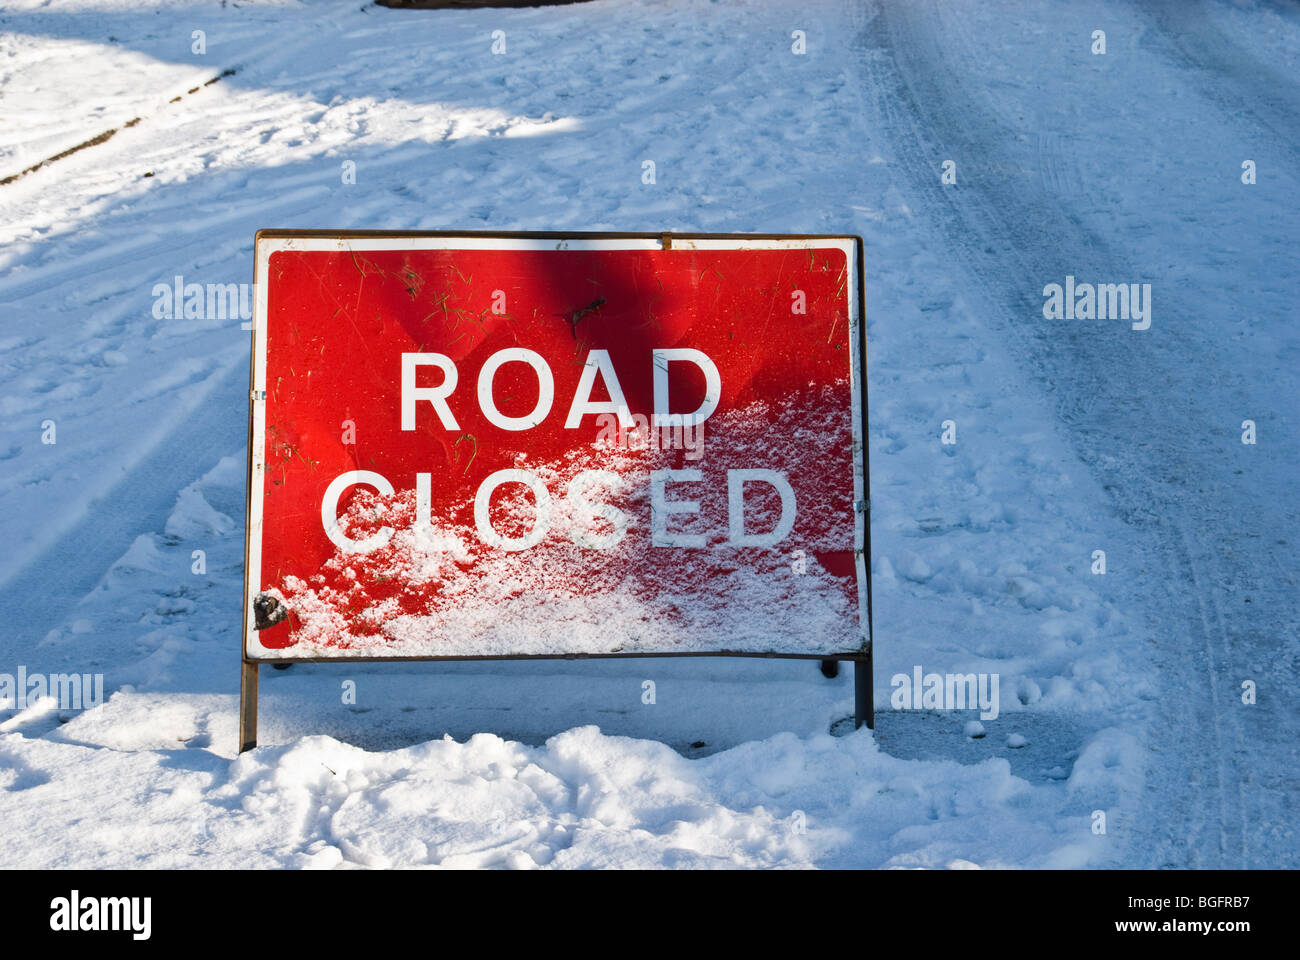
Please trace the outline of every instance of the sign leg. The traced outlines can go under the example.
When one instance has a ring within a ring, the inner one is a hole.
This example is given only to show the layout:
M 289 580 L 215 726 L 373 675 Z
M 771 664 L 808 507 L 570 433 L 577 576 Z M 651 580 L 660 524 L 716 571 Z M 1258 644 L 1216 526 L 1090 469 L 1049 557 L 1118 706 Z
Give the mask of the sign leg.
M 240 727 L 239 737 L 240 741 L 239 753 L 257 747 L 257 733 L 259 664 L 245 661 L 242 663 L 241 678 Z
M 870 652 L 866 659 L 854 662 L 855 730 L 865 725 L 874 731 L 874 708 L 873 667 Z

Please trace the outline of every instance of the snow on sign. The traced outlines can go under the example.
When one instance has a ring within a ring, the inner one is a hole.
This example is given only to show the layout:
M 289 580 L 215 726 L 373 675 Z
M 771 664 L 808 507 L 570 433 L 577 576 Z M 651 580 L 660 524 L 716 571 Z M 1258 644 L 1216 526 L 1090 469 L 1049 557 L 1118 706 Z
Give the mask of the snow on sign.
M 441 658 L 719 654 L 863 659 L 869 651 L 861 277 L 861 240 L 853 237 L 333 233 L 263 231 L 257 236 L 244 653 L 246 664 L 292 659 Z

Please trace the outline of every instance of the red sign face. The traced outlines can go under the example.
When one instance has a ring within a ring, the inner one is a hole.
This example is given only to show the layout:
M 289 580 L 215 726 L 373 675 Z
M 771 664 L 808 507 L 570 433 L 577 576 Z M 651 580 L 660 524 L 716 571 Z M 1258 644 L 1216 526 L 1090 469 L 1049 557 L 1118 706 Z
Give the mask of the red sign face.
M 246 656 L 254 658 L 473 657 L 730 653 L 805 656 L 860 653 L 866 641 L 862 440 L 860 279 L 855 238 L 674 238 L 667 250 L 659 239 L 450 236 L 262 236 L 257 243 Z

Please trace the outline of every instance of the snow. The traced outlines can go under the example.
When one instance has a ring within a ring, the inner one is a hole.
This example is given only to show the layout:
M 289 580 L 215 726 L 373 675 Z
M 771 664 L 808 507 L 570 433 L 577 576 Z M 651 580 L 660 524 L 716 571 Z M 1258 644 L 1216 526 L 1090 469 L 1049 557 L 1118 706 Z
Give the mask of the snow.
M 9 866 L 938 867 L 1295 866 L 1296 665 L 1297 353 L 1294 326 L 1299 22 L 1260 3 L 1209 4 L 1203 21 L 1091 0 L 1067 6 L 927 4 L 676 0 L 422 14 L 340 3 L 15 2 L 0 15 L 0 177 L 118 127 L 114 136 L 0 187 L 0 606 L 7 623 L 0 671 L 104 673 L 107 702 L 90 710 L 0 703 L 0 775 Z M 809 662 L 712 660 L 431 664 L 303 664 L 262 674 L 261 747 L 235 755 L 249 355 L 239 320 L 154 318 L 155 283 L 251 281 L 253 232 L 260 227 L 855 232 L 866 238 L 877 731 L 850 731 L 851 671 L 826 681 Z M 889 710 L 889 677 L 923 670 L 1000 676 L 1000 716 L 971 739 L 969 711 Z M 1043 319 L 1041 289 L 1066 278 L 1152 284 L 1152 323 Z M 1109 34 L 1105 57 L 1087 52 L 1098 25 Z M 1245 418 L 1258 423 L 1259 443 L 1239 443 Z M 945 158 L 957 160 L 958 184 L 940 184 Z M 790 53 L 794 29 L 808 32 L 808 54 Z M 489 52 L 494 29 L 506 31 L 507 54 Z M 1258 163 L 1258 183 L 1240 182 L 1244 159 Z M 1241 702 L 1242 680 L 1258 683 L 1258 703 Z M 190 53 L 194 29 L 206 31 L 207 53 Z
M 594 726 L 575 727 L 534 748 L 482 732 L 461 743 L 449 737 L 391 751 L 372 752 L 323 736 L 304 736 L 289 744 L 260 748 L 232 762 L 192 747 L 187 764 L 170 762 L 178 743 L 234 731 L 193 721 L 231 712 L 214 703 L 189 700 L 190 716 L 176 710 L 176 697 L 133 703 L 119 693 L 94 723 L 89 715 L 73 720 L 43 744 L 40 768 L 30 767 L 31 740 L 20 743 L 9 759 L 29 780 L 7 803 L 10 829 L 29 827 L 92 804 L 99 808 L 38 851 L 26 850 L 13 865 L 86 863 L 98 866 L 176 867 L 201 863 L 206 866 L 683 867 L 843 866 L 868 864 L 882 866 L 943 866 L 985 818 L 1000 854 L 983 860 L 983 866 L 1055 865 L 1060 855 L 1054 801 L 1012 774 L 1005 759 L 925 764 L 888 757 L 866 736 L 782 735 L 690 760 L 662 743 L 603 734 Z M 61 797 L 52 815 L 34 779 L 49 784 L 67 764 L 95 781 L 77 797 Z M 130 806 L 113 800 L 120 788 L 103 782 L 111 770 L 147 786 Z

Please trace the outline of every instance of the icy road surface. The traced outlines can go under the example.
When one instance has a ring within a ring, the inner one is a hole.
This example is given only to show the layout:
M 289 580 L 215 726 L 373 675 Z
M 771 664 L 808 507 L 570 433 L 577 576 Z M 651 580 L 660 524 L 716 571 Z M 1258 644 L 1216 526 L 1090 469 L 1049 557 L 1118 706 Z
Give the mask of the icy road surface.
M 599 2 L 550 9 L 415 13 L 338 3 L 15 2 L 0 17 L 0 181 L 108 131 L 114 135 L 0 186 L 0 674 L 104 673 L 107 703 L 87 710 L 0 703 L 0 831 L 13 838 L 4 866 L 1298 866 L 1297 413 L 1300 204 L 1300 13 L 1284 3 L 960 3 Z M 878 729 L 840 735 L 853 698 L 848 674 L 829 682 L 810 663 L 717 661 L 299 666 L 263 673 L 261 748 L 235 758 L 248 344 L 238 319 L 158 319 L 154 284 L 250 282 L 253 232 L 260 227 L 851 232 L 866 239 Z M 964 734 L 972 712 L 890 710 L 891 677 L 915 669 L 999 674 L 1001 711 L 978 740 Z M 1045 286 L 1150 283 L 1150 320 L 1045 318 Z

